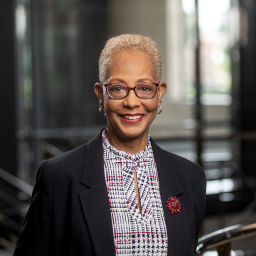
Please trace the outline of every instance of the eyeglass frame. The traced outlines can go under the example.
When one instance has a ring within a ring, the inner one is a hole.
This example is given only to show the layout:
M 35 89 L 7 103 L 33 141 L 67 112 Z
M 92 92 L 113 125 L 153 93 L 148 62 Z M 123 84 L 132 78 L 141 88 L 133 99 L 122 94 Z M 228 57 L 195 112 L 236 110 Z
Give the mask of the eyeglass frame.
M 108 84 L 103 84 L 103 85 L 106 89 L 107 94 L 110 99 L 119 100 L 126 98 L 131 90 L 133 90 L 137 98 L 138 97 L 140 99 L 145 99 L 145 100 L 154 98 L 155 94 L 156 95 L 158 87 L 161 84 L 159 83 L 140 83 L 134 86 L 135 87 L 130 87 L 127 85 L 123 83 L 110 83 Z M 138 96 L 135 90 L 136 86 L 140 85 L 144 85 L 143 84 L 147 85 L 148 84 L 153 84 L 157 87 L 156 88 L 155 92 L 153 96 L 149 98 L 142 98 Z M 108 87 L 109 85 L 113 85 L 111 84 L 117 84 L 124 85 L 128 88 L 128 92 L 126 96 L 122 98 L 114 98 L 109 94 Z

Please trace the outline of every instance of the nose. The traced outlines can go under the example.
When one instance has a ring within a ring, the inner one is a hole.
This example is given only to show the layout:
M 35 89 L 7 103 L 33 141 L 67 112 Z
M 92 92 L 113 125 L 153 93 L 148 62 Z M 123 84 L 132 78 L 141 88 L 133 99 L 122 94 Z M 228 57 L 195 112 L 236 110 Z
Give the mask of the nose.
M 139 98 L 136 95 L 134 90 L 129 90 L 129 92 L 126 98 L 125 98 L 123 103 L 125 107 L 132 108 L 134 108 L 140 106 L 141 103 Z

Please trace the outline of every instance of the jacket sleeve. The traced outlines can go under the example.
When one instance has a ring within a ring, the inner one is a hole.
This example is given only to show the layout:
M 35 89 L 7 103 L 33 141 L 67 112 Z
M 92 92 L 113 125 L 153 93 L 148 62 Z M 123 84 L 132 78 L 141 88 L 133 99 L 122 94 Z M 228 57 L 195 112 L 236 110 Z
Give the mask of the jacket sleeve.
M 43 256 L 50 255 L 51 227 L 52 198 L 52 194 L 51 179 L 49 170 L 49 166 L 47 161 L 43 161 L 38 170 L 36 182 L 33 192 L 30 206 L 25 219 L 23 228 L 19 236 L 14 253 L 14 256 Z
M 206 179 L 204 171 L 201 167 L 201 166 L 198 165 L 199 170 L 200 168 L 201 182 L 201 189 L 202 187 L 201 194 L 201 203 L 200 216 L 197 223 L 196 224 L 196 234 L 195 239 L 196 237 L 195 246 L 197 249 L 199 234 L 202 222 L 204 217 L 206 202 Z

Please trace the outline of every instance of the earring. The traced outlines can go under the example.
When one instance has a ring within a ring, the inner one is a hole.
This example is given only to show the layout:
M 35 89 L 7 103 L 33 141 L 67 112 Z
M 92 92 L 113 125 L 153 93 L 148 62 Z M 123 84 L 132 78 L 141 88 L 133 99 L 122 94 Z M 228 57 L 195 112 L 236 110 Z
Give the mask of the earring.
M 162 106 L 160 104 L 160 109 L 158 113 L 157 111 L 157 114 L 161 114 L 162 110 Z M 160 100 L 160 103 L 162 103 L 162 100 Z
M 101 110 L 103 109 L 103 110 L 105 109 L 101 108 L 101 106 L 102 102 L 100 100 L 99 105 L 99 112 L 102 116 L 106 116 L 105 112 L 104 115 Z

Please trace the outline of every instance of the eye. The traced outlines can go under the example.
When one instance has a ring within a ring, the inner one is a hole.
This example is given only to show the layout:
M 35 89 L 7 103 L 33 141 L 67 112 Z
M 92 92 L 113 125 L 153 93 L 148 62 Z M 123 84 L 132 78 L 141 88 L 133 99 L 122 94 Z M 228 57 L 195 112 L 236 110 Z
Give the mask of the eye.
M 120 86 L 117 86 L 113 88 L 112 91 L 116 91 L 118 92 L 124 89 Z
M 145 91 L 147 91 L 151 89 L 147 86 L 144 86 L 140 88 L 140 90 Z
M 125 91 L 125 87 L 123 85 L 117 84 L 113 84 L 109 86 L 109 91 L 113 93 L 117 93 L 120 92 Z
M 153 85 L 142 85 L 138 86 L 138 91 L 145 93 L 146 92 L 151 92 L 153 89 Z

